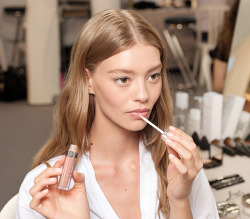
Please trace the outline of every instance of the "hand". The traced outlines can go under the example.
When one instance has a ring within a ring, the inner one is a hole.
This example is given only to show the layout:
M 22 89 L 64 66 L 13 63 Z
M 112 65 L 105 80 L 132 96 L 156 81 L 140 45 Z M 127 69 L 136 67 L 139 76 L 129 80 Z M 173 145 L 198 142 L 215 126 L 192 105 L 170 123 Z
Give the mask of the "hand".
M 198 148 L 193 141 L 192 137 L 189 136 L 182 131 L 170 125 L 165 142 L 168 146 L 169 159 L 170 161 L 167 171 L 167 177 L 169 184 L 168 183 L 167 194 L 170 201 L 177 201 L 188 200 L 189 195 L 192 183 L 197 174 L 202 168 L 203 166 Z
M 65 161 L 65 157 L 64 156 L 56 162 L 53 167 L 49 168 L 45 170 L 39 175 L 34 179 L 34 186 L 31 187 L 30 192 L 32 199 L 30 203 L 30 208 L 31 208 L 45 216 L 46 218 L 53 219 L 57 218 L 62 219 L 74 218 L 79 219 L 77 218 L 85 219 L 90 218 L 89 213 L 89 208 L 88 201 L 86 195 L 86 190 L 85 186 L 84 175 L 75 171 L 73 173 L 73 179 L 75 184 L 73 188 L 67 191 L 63 190 L 57 188 L 58 180 L 58 176 L 62 174 L 62 170 L 61 167 Z

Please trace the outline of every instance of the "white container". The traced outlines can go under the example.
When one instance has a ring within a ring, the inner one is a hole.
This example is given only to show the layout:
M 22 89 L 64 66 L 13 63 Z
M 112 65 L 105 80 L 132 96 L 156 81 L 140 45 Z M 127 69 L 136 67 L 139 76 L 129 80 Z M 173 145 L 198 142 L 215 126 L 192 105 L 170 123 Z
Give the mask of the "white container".
M 235 135 L 234 137 L 238 137 L 242 139 L 245 139 L 249 133 L 248 130 L 249 132 L 250 120 L 250 113 L 246 112 L 247 111 L 242 111 L 236 130 Z
M 201 110 L 197 108 L 192 108 L 189 110 L 188 125 L 188 133 L 189 135 L 193 135 L 194 131 L 195 132 L 200 136 L 201 124 Z
M 178 91 L 175 95 L 175 102 L 174 119 L 174 126 L 180 129 L 185 132 L 187 131 L 188 113 L 189 98 L 189 94 L 185 92 L 183 92 Z
M 211 142 L 216 139 L 219 140 L 221 139 L 222 123 L 222 119 L 223 101 L 223 97 L 221 94 L 214 92 L 205 92 L 203 96 L 203 108 L 202 113 L 203 111 L 202 122 L 202 132 L 203 136 L 206 136 L 209 142 Z

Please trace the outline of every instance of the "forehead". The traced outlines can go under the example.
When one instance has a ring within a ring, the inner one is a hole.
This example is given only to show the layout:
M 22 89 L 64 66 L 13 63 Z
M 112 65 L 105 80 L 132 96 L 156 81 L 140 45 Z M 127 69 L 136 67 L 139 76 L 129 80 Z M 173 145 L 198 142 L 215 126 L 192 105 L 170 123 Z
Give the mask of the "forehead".
M 154 67 L 161 64 L 160 54 L 159 50 L 155 47 L 150 45 L 138 44 L 137 44 L 133 46 L 132 47 L 122 51 L 106 59 L 99 63 L 96 70 L 106 71 L 110 71 L 117 68 L 121 68 L 130 70 L 135 71 L 141 71 L 145 72 Z

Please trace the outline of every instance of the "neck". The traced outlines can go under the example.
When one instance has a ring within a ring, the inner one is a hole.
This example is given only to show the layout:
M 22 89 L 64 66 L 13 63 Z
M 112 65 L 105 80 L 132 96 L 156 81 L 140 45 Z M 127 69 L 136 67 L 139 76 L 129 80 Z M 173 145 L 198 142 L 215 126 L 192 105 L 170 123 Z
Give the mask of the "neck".
M 104 162 L 109 164 L 118 165 L 125 162 L 138 157 L 139 145 L 139 133 L 137 132 L 129 131 L 117 126 L 113 126 L 109 124 L 100 125 L 93 122 L 89 137 L 90 149 L 90 157 L 91 161 L 97 163 Z

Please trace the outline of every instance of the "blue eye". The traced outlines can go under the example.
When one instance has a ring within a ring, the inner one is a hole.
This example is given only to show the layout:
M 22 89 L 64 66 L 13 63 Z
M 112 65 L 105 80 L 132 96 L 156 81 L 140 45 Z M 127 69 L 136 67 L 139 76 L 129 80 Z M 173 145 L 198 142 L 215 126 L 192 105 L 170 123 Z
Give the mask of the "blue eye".
M 130 78 L 124 77 L 116 79 L 116 82 L 120 84 L 124 84 L 128 83 L 129 79 Z
M 149 76 L 149 80 L 155 81 L 155 80 L 159 79 L 161 75 L 158 73 L 154 73 L 156 74 L 153 74 Z

